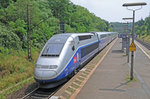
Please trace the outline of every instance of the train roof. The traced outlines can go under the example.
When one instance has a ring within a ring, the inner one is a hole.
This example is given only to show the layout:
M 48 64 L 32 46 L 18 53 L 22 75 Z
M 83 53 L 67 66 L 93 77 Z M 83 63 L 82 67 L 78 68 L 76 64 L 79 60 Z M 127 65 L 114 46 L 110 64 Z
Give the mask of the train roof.
M 91 33 L 64 33 L 62 34 L 57 34 L 52 37 L 48 40 L 48 43 L 65 43 L 70 36 L 74 37 L 78 36 L 87 35 L 95 35 Z
M 116 33 L 118 32 L 95 32 L 98 34 L 107 34 Z
M 62 36 L 68 36 L 66 37 L 70 36 L 74 36 L 85 35 L 94 35 L 95 33 L 100 34 L 106 34 L 117 33 L 115 32 L 91 32 L 87 33 L 65 33 L 57 34 L 55 35 Z
M 65 43 L 67 39 L 71 36 L 74 37 L 78 36 L 91 35 L 95 35 L 95 33 L 97 33 L 99 35 L 103 34 L 107 34 L 116 33 L 116 32 L 93 32 L 89 33 L 65 33 L 57 34 L 50 38 L 48 42 L 49 43 Z
M 58 34 L 56 35 L 55 35 L 48 40 L 48 43 L 65 43 L 70 36 L 69 34 Z
M 89 35 L 95 35 L 92 33 L 65 33 L 61 34 L 57 34 L 55 35 L 62 36 L 71 36 L 75 37 L 76 36 Z

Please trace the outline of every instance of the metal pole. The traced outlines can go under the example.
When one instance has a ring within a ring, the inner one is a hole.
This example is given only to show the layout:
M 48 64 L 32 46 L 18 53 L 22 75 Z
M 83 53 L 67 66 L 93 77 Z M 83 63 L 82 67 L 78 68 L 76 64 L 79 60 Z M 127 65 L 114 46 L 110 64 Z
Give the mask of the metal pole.
M 129 51 L 130 39 L 130 34 L 128 32 L 127 39 L 127 63 L 129 63 Z
M 128 55 L 128 32 L 127 34 L 128 30 L 127 32 L 128 26 L 128 21 L 126 24 L 126 55 Z
M 29 8 L 27 4 L 27 47 L 28 59 L 29 57 L 29 39 L 28 41 L 29 37 L 29 34 L 28 31 L 29 33 L 28 28 L 28 17 L 29 11 L 28 10 Z
M 134 59 L 134 51 L 132 51 L 131 54 L 131 71 L 130 80 L 133 80 L 134 76 L 133 78 L 133 71 Z M 132 32 L 132 43 L 134 43 L 134 27 L 135 15 L 135 10 L 133 10 L 133 19 Z
M 126 40 L 126 47 L 125 45 L 126 49 L 126 55 L 128 55 L 127 51 L 128 53 L 127 48 L 127 42 L 128 44 L 127 37 L 127 29 L 128 23 L 129 22 L 125 23 L 125 28 Z
M 31 44 L 30 31 L 30 18 L 29 5 L 27 5 L 27 40 L 28 54 L 28 60 L 32 61 L 30 60 L 32 60 L 31 53 Z
M 127 33 L 128 31 L 127 36 L 127 42 L 126 46 L 127 44 L 126 49 L 127 53 L 126 51 L 127 57 L 127 63 L 129 63 L 129 46 L 130 40 L 129 42 L 130 38 L 129 32 L 128 29 L 128 25 L 129 23 L 127 21 Z

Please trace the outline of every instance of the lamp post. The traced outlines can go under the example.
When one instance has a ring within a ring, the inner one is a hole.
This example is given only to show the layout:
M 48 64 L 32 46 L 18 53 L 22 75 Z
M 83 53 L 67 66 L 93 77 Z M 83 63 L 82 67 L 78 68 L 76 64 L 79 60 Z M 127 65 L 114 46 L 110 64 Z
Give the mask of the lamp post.
M 142 3 L 126 3 L 122 5 L 122 6 L 127 8 L 128 10 L 133 11 L 133 18 L 132 31 L 132 44 L 134 44 L 134 33 L 135 29 L 134 31 L 135 19 L 135 11 L 140 10 L 142 7 L 143 6 L 147 4 L 144 2 L 140 2 Z M 130 80 L 133 80 L 134 76 L 133 78 L 133 72 L 134 58 L 134 51 L 132 51 L 131 54 L 131 69 L 130 76 Z M 136 9 L 132 9 L 128 8 L 128 7 L 132 7 L 133 6 L 142 6 L 140 8 Z
M 128 26 L 129 23 L 127 21 L 126 26 L 126 38 L 127 36 L 126 45 L 126 51 L 127 59 L 127 63 L 129 63 L 129 50 L 130 38 L 130 34 L 128 32 L 127 34 Z M 133 18 L 121 18 L 124 20 L 133 20 Z

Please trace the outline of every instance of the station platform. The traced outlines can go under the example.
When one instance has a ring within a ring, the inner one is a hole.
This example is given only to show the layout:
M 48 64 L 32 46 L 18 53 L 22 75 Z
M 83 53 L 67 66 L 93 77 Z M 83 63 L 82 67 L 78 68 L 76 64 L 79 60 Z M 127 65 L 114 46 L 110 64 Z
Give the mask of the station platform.
M 118 39 L 105 57 L 104 59 L 97 68 L 93 74 L 86 83 L 75 98 L 78 99 L 150 99 L 150 51 L 137 42 L 135 42 L 135 43 L 137 47 L 137 51 L 135 52 L 134 63 L 134 77 L 135 77 L 133 81 L 130 81 L 130 63 L 127 63 L 127 56 L 121 50 L 121 39 Z

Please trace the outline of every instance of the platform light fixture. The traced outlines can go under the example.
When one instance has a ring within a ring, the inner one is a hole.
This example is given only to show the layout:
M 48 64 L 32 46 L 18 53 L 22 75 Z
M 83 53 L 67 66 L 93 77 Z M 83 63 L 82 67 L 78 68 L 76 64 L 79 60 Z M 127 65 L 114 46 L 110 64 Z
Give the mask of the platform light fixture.
M 133 20 L 133 18 L 122 18 L 122 20 Z
M 133 11 L 133 18 L 132 31 L 132 42 L 134 45 L 134 34 L 135 28 L 134 30 L 135 20 L 135 11 L 142 9 L 142 6 L 147 5 L 145 2 L 140 2 L 138 3 L 124 3 L 122 6 L 127 8 L 128 10 Z M 130 76 L 130 80 L 133 80 L 134 76 L 133 78 L 133 72 L 134 58 L 134 51 L 132 51 L 131 54 L 131 67 Z M 132 8 L 128 8 L 130 7 L 134 7 L 132 6 L 141 6 L 141 7 L 136 9 Z
M 126 44 L 126 51 L 127 59 L 127 63 L 129 63 L 129 51 L 130 39 L 130 34 L 126 32 L 127 37 Z M 133 20 L 133 18 L 122 18 L 122 20 Z M 129 22 L 125 23 L 127 25 L 130 23 L 127 23 Z M 129 29 L 127 28 L 126 28 L 127 30 Z
M 123 5 L 124 7 L 135 6 L 141 6 L 148 5 L 144 2 L 139 2 L 141 3 L 124 3 Z

